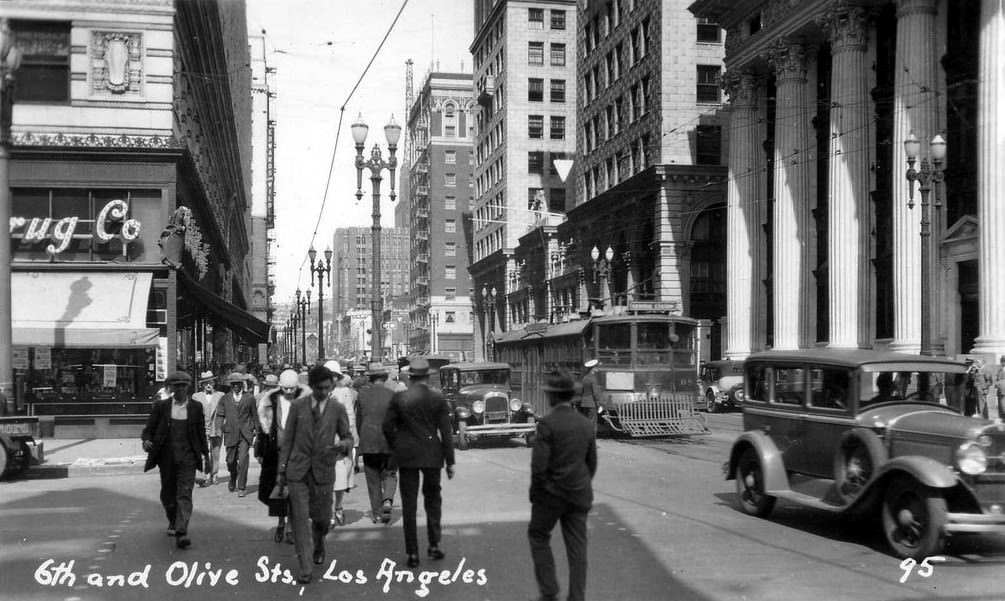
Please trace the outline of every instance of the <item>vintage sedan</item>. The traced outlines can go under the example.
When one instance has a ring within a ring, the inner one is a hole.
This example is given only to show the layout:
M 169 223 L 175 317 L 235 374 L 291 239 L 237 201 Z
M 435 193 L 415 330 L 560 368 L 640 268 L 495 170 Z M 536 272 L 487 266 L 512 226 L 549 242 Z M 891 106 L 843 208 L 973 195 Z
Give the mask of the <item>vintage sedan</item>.
M 743 400 L 743 362 L 731 360 L 708 361 L 702 365 L 699 375 L 699 384 L 704 402 L 704 407 L 707 412 L 715 413 L 728 409 L 739 408 Z
M 524 437 L 528 445 L 532 444 L 536 427 L 534 410 L 530 404 L 510 395 L 510 367 L 507 363 L 484 362 L 453 363 L 440 367 L 439 381 L 442 392 L 451 406 L 454 427 L 458 449 L 465 450 L 473 439 L 494 437 L 509 438 L 520 436 Z
M 744 433 L 735 441 L 724 469 L 727 479 L 735 479 L 739 505 L 748 515 L 767 516 L 779 498 L 839 515 L 879 515 L 886 541 L 898 557 L 920 559 L 939 554 L 947 537 L 959 533 L 1005 533 L 1005 424 L 960 414 L 966 385 L 966 364 L 948 359 L 880 351 L 819 349 L 787 352 L 771 351 L 753 354 L 745 361 Z

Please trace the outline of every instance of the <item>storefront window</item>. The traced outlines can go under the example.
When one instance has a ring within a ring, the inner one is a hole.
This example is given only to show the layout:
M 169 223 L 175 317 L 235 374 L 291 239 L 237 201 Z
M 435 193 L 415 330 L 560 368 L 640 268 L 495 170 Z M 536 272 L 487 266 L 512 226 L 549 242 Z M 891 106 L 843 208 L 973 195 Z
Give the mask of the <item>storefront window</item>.
M 152 368 L 154 349 L 82 349 L 52 348 L 47 351 L 33 348 L 30 358 L 32 364 L 30 369 L 16 371 L 17 386 L 24 391 L 24 400 L 31 403 L 56 403 L 147 400 L 156 389 Z M 53 412 L 41 410 L 35 413 L 44 414 Z M 119 413 L 110 409 L 107 413 Z

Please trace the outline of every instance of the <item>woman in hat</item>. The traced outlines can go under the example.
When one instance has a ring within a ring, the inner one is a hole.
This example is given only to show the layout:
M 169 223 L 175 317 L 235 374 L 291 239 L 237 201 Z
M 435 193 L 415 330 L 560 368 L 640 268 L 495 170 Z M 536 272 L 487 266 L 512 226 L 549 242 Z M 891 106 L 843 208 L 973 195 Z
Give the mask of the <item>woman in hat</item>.
M 344 494 L 355 486 L 356 448 L 359 440 L 356 423 L 356 406 L 358 395 L 357 390 L 351 387 L 349 379 L 342 373 L 338 361 L 328 361 L 325 365 L 331 372 L 335 380 L 335 384 L 329 397 L 342 404 L 348 415 L 349 425 L 354 441 L 353 447 L 348 455 L 337 460 L 335 468 L 335 474 L 332 522 L 329 527 L 345 524 L 344 511 L 342 505 Z
M 300 386 L 296 372 L 286 369 L 277 380 L 278 388 L 262 395 L 257 401 L 258 431 L 255 438 L 254 453 L 261 466 L 258 494 L 259 500 L 268 507 L 268 514 L 278 519 L 274 537 L 275 542 L 287 541 L 293 543 L 292 528 L 287 529 L 286 520 L 289 510 L 288 498 L 272 494 L 276 486 L 278 471 L 279 454 L 285 439 L 286 426 L 292 402 L 296 399 L 310 394 L 310 390 Z

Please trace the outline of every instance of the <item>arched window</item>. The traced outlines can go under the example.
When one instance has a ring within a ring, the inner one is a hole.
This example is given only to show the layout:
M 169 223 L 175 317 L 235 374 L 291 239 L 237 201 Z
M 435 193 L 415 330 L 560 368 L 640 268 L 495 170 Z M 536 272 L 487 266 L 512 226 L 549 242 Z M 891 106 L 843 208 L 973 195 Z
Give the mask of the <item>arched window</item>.
M 447 103 L 444 107 L 444 137 L 457 137 L 457 107 L 452 103 Z

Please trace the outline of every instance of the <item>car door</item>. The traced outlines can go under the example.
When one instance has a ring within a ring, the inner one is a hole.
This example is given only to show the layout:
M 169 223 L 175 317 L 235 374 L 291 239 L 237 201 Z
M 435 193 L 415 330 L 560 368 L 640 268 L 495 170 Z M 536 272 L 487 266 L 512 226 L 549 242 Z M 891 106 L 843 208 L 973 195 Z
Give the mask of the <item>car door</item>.
M 804 423 L 806 440 L 804 473 L 823 478 L 833 478 L 834 460 L 842 434 L 855 426 L 851 411 L 851 371 L 845 367 L 814 366 L 809 371 L 811 392 L 809 405 Z
M 807 378 L 808 369 L 802 365 L 775 365 L 772 371 L 773 379 L 769 404 L 773 415 L 764 428 L 781 454 L 787 471 L 804 473 L 808 466 L 806 455 L 807 440 L 805 431 L 806 403 L 808 389 Z

